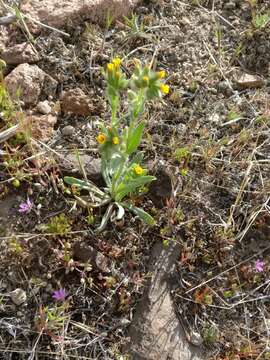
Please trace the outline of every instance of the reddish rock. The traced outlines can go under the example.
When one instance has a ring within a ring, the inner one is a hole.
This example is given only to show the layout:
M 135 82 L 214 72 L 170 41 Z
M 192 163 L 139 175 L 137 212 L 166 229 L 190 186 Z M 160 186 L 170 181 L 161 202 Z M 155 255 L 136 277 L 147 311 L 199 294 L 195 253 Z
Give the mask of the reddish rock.
M 93 111 L 93 107 L 90 101 L 90 99 L 80 88 L 76 88 L 67 91 L 62 94 L 61 99 L 61 110 L 65 113 L 71 113 L 75 115 L 83 116 L 87 116 L 91 114 Z
M 11 47 L 6 48 L 1 54 L 1 58 L 8 64 L 12 65 L 16 65 L 24 63 L 30 63 L 28 64 L 34 63 L 40 60 L 40 57 L 38 53 L 30 43 L 24 42 L 25 43 L 18 44 Z
M 114 18 L 118 18 L 127 15 L 129 11 L 133 8 L 137 1 L 138 0 L 41 0 L 21 0 L 21 11 L 31 17 L 47 25 L 57 28 L 65 27 L 68 21 L 74 24 L 77 24 L 85 20 L 91 21 L 95 23 L 105 23 L 108 14 Z
M 44 91 L 48 95 L 53 93 L 56 89 L 57 83 L 53 78 L 48 75 L 36 65 L 20 64 L 5 78 L 5 83 L 8 91 L 10 95 L 13 100 L 17 100 L 19 94 L 19 99 L 23 102 L 25 106 L 35 105 L 38 101 L 40 96 Z
M 45 115 L 38 115 L 34 114 L 36 115 L 30 115 L 26 116 L 25 121 L 25 132 L 29 131 L 31 137 L 35 139 L 40 141 L 45 142 L 49 141 L 52 137 L 54 132 L 54 125 L 55 125 L 57 121 L 57 117 L 53 115 L 49 114 Z

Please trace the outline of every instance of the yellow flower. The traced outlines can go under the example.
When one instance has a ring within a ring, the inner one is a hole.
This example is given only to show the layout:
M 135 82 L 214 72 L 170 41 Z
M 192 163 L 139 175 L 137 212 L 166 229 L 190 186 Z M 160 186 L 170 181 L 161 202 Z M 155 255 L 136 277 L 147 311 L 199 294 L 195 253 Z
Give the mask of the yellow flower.
M 140 165 L 136 165 L 134 168 L 134 171 L 136 175 L 142 175 L 144 170 L 143 169 Z
M 144 82 L 147 83 L 149 82 L 149 77 L 148 76 L 144 76 L 143 79 Z
M 107 69 L 110 73 L 111 72 L 114 70 L 115 66 L 113 63 L 108 63 L 107 65 Z
M 162 70 L 158 72 L 157 75 L 159 79 L 161 79 L 165 78 L 166 74 L 167 73 L 163 70 Z
M 160 87 L 161 92 L 165 94 L 168 94 L 170 90 L 169 86 L 165 84 L 161 84 Z
M 113 59 L 112 62 L 117 69 L 121 64 L 122 62 L 120 58 L 118 57 L 117 57 Z
M 112 138 L 112 141 L 114 145 L 118 145 L 119 143 L 119 138 L 116 136 Z
M 101 144 L 105 143 L 106 139 L 106 135 L 102 133 L 100 133 L 96 138 L 97 142 L 100 144 Z
M 121 75 L 122 74 L 118 71 L 115 72 L 115 76 L 118 80 L 119 79 Z

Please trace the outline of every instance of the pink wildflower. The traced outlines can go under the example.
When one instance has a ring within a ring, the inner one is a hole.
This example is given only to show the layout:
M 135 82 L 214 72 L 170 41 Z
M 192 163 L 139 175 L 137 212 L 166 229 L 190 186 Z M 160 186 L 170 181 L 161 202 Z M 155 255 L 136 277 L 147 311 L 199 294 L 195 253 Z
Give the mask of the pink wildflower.
M 33 206 L 33 204 L 29 198 L 27 198 L 27 201 L 22 203 L 19 206 L 19 210 L 17 210 L 21 213 L 29 213 L 31 210 Z
M 67 295 L 66 291 L 64 290 L 66 289 L 61 288 L 61 289 L 54 291 L 52 297 L 55 299 L 53 300 L 60 301 L 64 301 Z
M 263 260 L 257 260 L 255 264 L 255 268 L 257 272 L 263 272 L 264 270 L 264 265 L 265 265 Z

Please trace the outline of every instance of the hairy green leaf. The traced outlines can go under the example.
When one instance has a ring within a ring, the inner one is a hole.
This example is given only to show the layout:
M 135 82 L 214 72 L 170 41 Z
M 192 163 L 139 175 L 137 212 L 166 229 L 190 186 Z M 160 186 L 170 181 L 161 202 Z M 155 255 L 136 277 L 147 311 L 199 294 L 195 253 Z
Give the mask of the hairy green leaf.
M 145 124 L 141 122 L 138 125 L 132 132 L 129 136 L 128 138 L 127 145 L 127 152 L 129 155 L 133 153 L 138 147 L 140 144 L 142 137 Z
M 151 226 L 155 225 L 155 221 L 153 217 L 142 209 L 135 206 L 129 203 L 125 202 L 121 203 L 121 205 L 132 212 L 137 216 L 143 221 L 147 224 Z

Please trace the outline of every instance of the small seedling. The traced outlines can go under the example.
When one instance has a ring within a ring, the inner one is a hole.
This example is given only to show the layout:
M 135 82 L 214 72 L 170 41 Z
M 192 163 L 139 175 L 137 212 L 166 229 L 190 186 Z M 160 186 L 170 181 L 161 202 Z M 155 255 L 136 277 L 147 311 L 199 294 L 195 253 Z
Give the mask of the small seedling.
M 65 214 L 63 214 L 63 213 L 59 215 L 52 218 L 51 218 L 50 222 L 46 225 L 46 230 L 50 233 L 64 235 L 70 232 L 71 228 L 69 219 L 67 218 Z
M 213 344 L 217 342 L 219 337 L 219 332 L 217 327 L 213 325 L 208 325 L 210 326 L 206 326 L 203 330 L 203 336 L 204 342 L 208 345 L 209 345 Z
M 270 21 L 270 13 L 266 13 L 264 14 L 256 14 L 253 18 L 252 20 L 252 24 L 256 31 L 257 30 L 261 30 L 265 28 Z
M 14 106 L 12 100 L 11 100 L 7 90 L 4 83 L 3 72 L 4 68 L 6 67 L 6 63 L 2 60 L 0 58 L 0 119 L 2 119 L 6 122 L 8 122 L 14 113 Z

